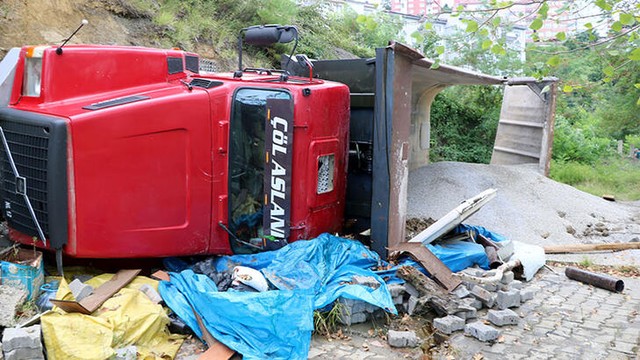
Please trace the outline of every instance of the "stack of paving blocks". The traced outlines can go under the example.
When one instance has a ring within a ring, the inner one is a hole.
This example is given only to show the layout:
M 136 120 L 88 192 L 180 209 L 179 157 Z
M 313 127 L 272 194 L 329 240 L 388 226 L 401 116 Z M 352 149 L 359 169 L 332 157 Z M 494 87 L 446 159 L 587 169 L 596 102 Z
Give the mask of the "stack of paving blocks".
M 537 290 L 533 287 L 523 288 L 523 282 L 514 279 L 514 273 L 509 271 L 504 273 L 502 279 L 496 283 L 488 284 L 479 284 L 464 282 L 452 292 L 460 299 L 460 306 L 458 311 L 445 317 L 434 319 L 434 327 L 441 332 L 447 334 L 463 330 L 469 335 L 483 341 L 492 341 L 498 338 L 500 331 L 492 326 L 486 324 L 481 320 L 486 320 L 495 326 L 499 327 L 518 324 L 519 316 L 509 308 L 519 307 L 523 303 L 533 298 Z M 362 301 L 339 298 L 339 303 L 341 304 L 339 321 L 346 325 L 362 323 L 373 318 L 379 318 L 385 315 L 383 310 Z M 419 293 L 410 283 L 403 284 L 389 284 L 388 288 L 399 313 L 405 313 L 412 315 L 418 302 Z M 466 274 L 476 277 L 490 277 L 495 275 L 495 270 L 487 271 L 475 268 L 465 269 Z M 489 309 L 488 313 L 479 317 L 478 311 Z
M 450 334 L 456 331 L 464 330 L 465 334 L 472 336 L 481 341 L 495 341 L 500 335 L 501 331 L 493 326 L 499 327 L 518 324 L 520 317 L 509 308 L 517 308 L 523 303 L 532 299 L 537 291 L 534 287 L 523 288 L 522 282 L 514 279 L 513 271 L 504 272 L 502 279 L 498 283 L 479 284 L 464 282 L 453 292 L 460 299 L 462 304 L 460 312 L 440 318 L 434 319 L 434 327 L 442 333 Z M 469 275 L 477 277 L 490 277 L 495 275 L 495 270 L 487 271 L 480 269 L 471 268 L 464 271 Z M 489 309 L 486 315 L 478 319 L 477 313 L 471 310 Z M 494 326 L 488 325 L 482 320 L 486 320 Z

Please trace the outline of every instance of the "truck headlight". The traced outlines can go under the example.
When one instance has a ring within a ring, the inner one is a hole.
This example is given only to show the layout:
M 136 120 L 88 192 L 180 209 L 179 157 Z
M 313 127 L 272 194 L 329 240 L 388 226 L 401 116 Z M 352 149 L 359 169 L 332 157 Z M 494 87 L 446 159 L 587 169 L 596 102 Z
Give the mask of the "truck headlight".
M 23 80 L 23 88 L 22 93 L 24 96 L 39 97 L 41 93 L 42 62 L 42 57 L 45 47 L 29 47 L 26 52 L 24 73 Z

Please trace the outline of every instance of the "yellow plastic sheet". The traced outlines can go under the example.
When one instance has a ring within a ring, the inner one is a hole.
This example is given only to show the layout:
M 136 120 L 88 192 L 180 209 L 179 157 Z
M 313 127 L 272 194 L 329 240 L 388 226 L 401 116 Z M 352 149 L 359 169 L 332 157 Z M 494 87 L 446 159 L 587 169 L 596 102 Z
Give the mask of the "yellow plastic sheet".
M 52 312 L 41 317 L 42 331 L 49 360 L 66 359 L 83 359 L 90 360 L 107 359 L 115 354 L 115 350 L 132 345 L 136 346 L 139 359 L 173 359 L 183 341 L 183 336 L 169 334 L 167 327 L 169 319 L 163 307 L 150 301 L 147 296 L 137 289 L 144 284 L 148 284 L 157 289 L 157 281 L 139 275 L 126 287 L 113 296 L 91 315 L 76 313 L 67 313 L 55 306 Z M 62 278 L 56 299 L 74 300 L 65 280 Z M 102 274 L 86 282 L 95 288 L 109 280 L 113 274 Z

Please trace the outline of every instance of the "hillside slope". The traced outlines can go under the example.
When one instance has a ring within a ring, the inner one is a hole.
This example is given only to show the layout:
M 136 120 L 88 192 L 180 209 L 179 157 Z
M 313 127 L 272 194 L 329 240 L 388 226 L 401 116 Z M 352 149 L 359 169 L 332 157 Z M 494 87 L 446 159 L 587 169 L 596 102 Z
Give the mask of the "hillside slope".
M 0 4 L 0 58 L 10 48 L 26 45 L 59 44 L 77 28 L 84 18 L 90 22 L 72 39 L 71 43 L 86 43 L 151 46 L 162 46 L 160 39 L 156 37 L 153 24 L 150 19 L 142 16 L 136 17 L 129 13 L 122 7 L 108 1 L 68 0 L 31 0 L 27 1 L 13 0 L 3 0 Z

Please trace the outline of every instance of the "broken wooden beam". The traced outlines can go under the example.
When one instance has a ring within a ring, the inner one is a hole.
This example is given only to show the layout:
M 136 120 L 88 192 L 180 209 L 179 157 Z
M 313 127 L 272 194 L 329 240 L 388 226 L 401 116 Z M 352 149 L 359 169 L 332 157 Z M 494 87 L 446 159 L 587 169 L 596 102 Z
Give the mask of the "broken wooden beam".
M 587 252 L 594 251 L 619 251 L 633 249 L 640 249 L 640 242 L 635 242 L 631 243 L 616 243 L 584 244 L 577 244 L 555 245 L 545 246 L 544 249 L 545 253 L 550 254 L 573 253 Z
M 438 283 L 450 292 L 454 290 L 461 282 L 458 278 L 454 277 L 452 271 L 424 245 L 420 243 L 402 243 L 390 250 L 391 257 L 396 257 L 404 254 L 409 256 L 425 268 L 429 274 L 431 274 Z
M 459 298 L 455 295 L 451 294 L 446 291 L 438 284 L 415 268 L 410 266 L 400 266 L 397 271 L 398 276 L 415 287 L 419 294 L 418 304 L 416 306 L 415 313 L 422 313 L 426 310 L 431 309 L 440 316 L 451 315 L 461 310 Z
M 78 312 L 89 315 L 96 310 L 105 302 L 121 289 L 131 282 L 140 272 L 140 269 L 130 269 L 128 270 L 120 270 L 109 280 L 100 286 L 90 295 L 80 301 L 59 300 L 51 299 L 50 302 L 66 312 Z

